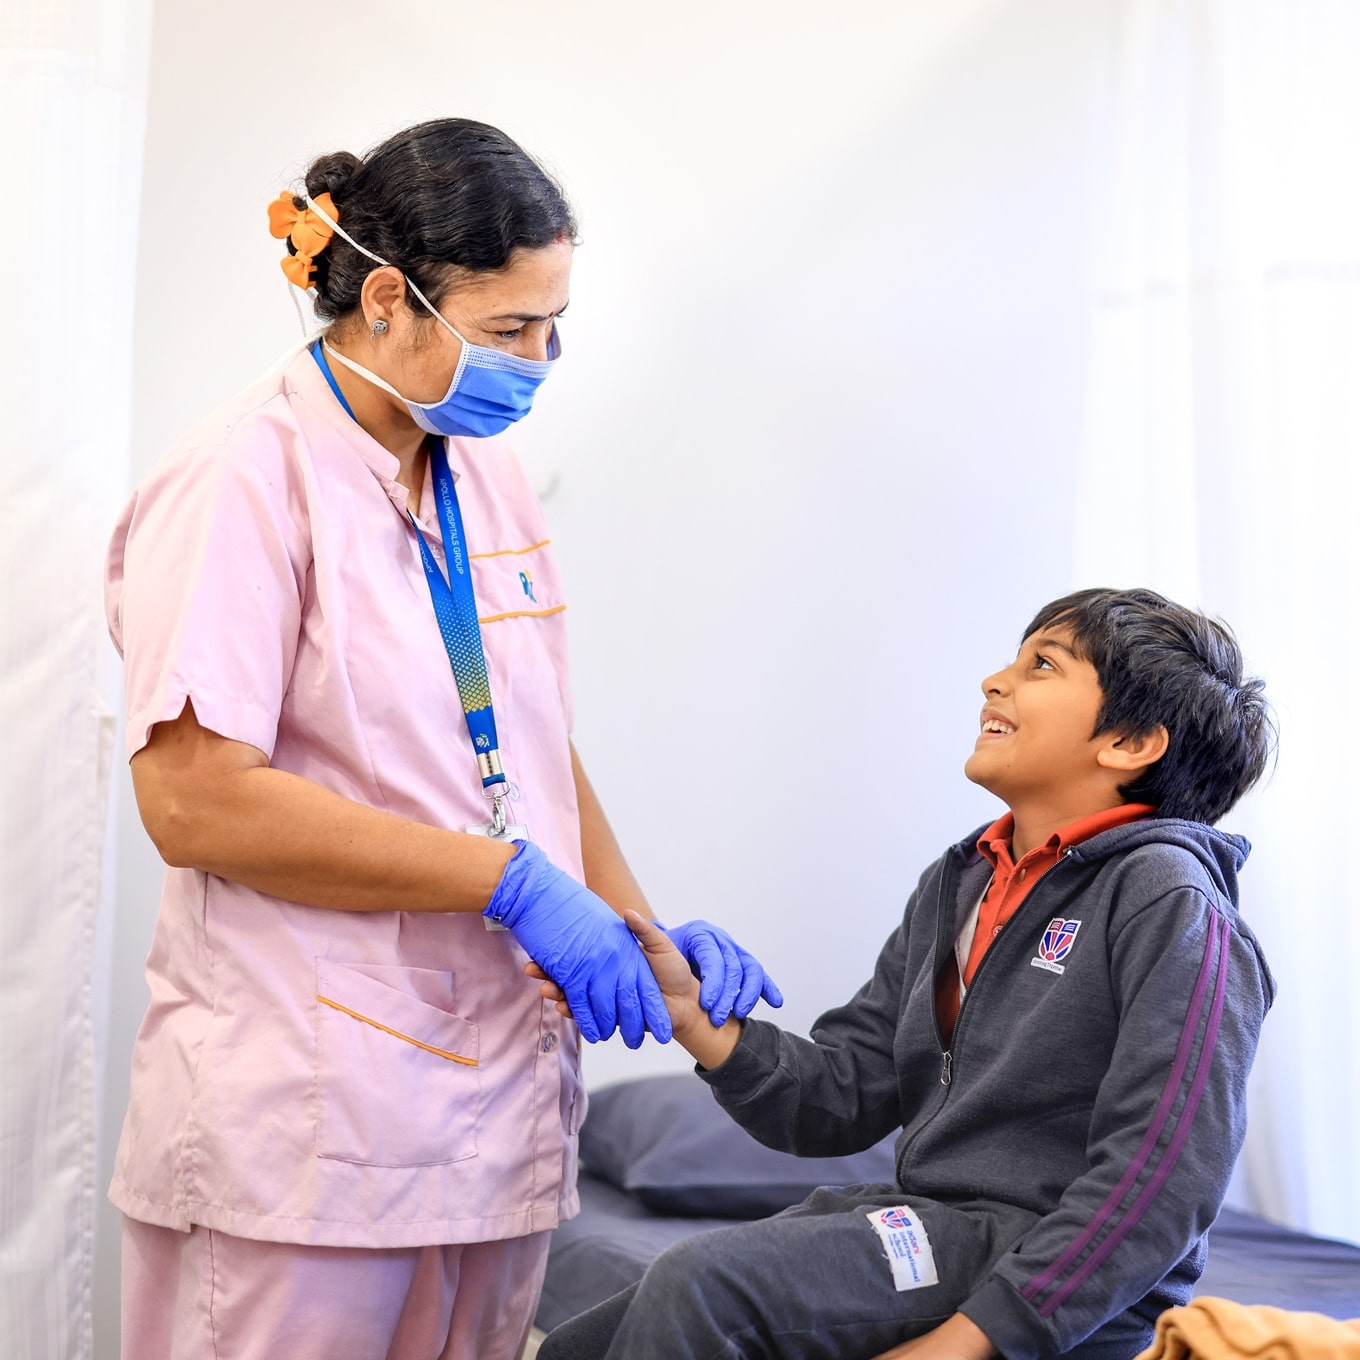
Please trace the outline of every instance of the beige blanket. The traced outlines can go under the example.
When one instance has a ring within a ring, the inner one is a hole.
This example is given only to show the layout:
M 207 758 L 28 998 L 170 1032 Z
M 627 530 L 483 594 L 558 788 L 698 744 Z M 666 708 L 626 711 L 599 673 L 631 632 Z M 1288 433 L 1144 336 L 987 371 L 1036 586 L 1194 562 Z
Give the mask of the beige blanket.
M 1340 1321 L 1314 1313 L 1292 1311 L 1261 1305 L 1246 1305 L 1217 1297 L 1202 1297 L 1183 1307 L 1170 1308 L 1158 1320 L 1154 1342 L 1137 1360 L 1360 1360 L 1360 1320 Z

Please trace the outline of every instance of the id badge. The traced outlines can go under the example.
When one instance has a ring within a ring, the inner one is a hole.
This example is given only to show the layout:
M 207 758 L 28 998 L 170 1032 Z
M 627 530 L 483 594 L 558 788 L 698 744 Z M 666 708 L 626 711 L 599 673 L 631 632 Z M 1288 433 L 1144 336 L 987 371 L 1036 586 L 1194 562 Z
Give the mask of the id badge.
M 508 842 L 531 840 L 526 826 L 518 824 L 507 824 L 499 835 L 495 833 L 491 824 L 466 825 L 462 829 L 466 834 L 477 835 Z M 484 916 L 483 920 L 485 928 L 492 931 L 503 931 L 506 927 Z

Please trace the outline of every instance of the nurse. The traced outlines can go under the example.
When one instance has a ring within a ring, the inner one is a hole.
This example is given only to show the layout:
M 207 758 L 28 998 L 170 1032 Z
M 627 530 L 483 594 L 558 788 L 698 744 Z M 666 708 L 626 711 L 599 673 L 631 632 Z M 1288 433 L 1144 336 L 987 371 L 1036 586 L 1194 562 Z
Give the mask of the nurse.
M 325 333 L 186 435 L 133 495 L 112 538 L 106 579 L 109 626 L 126 663 L 129 756 L 140 815 L 168 867 L 147 972 L 152 997 L 134 1049 L 131 1094 L 110 1196 L 124 1214 L 123 1355 L 138 1360 L 503 1360 L 520 1355 L 537 1301 L 550 1229 L 575 1210 L 576 1133 L 584 1112 L 577 1039 L 670 1037 L 665 1008 L 620 912 L 647 908 L 572 745 L 563 588 L 538 503 L 512 452 L 495 437 L 524 414 L 559 353 L 558 321 L 566 306 L 576 224 L 558 187 L 522 149 L 493 127 L 450 118 L 404 130 L 366 156 L 326 155 L 270 207 L 271 231 L 287 243 L 284 273 L 313 293 Z M 697 921 L 670 931 L 701 977 L 716 1023 L 779 995 L 756 961 L 715 927 Z M 523 973 L 531 958 L 564 988 L 578 1025 L 563 1019 Z

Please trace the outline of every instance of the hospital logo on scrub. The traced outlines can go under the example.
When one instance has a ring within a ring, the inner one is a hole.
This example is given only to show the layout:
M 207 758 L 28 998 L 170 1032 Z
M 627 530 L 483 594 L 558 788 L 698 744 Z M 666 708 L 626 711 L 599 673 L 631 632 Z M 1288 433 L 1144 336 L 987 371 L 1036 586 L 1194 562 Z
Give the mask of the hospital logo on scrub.
M 1081 924 L 1080 920 L 1066 920 L 1062 918 L 1054 918 L 1044 931 L 1037 955 L 1031 959 L 1031 965 L 1058 974 L 1063 974 L 1065 969 L 1061 962 L 1070 952 Z
M 528 571 L 520 571 L 519 578 L 524 593 L 530 601 L 536 604 L 537 602 L 534 592 L 533 581 L 532 577 Z

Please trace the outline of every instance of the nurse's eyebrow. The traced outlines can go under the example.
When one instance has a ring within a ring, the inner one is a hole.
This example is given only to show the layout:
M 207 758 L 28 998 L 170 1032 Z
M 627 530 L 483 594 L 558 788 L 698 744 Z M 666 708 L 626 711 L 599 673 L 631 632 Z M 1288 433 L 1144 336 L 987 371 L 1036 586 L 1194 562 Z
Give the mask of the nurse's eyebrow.
M 539 322 L 564 315 L 569 304 L 565 304 L 554 312 L 549 314 L 503 314 L 486 318 L 487 321 L 515 321 L 523 323 Z

